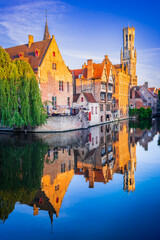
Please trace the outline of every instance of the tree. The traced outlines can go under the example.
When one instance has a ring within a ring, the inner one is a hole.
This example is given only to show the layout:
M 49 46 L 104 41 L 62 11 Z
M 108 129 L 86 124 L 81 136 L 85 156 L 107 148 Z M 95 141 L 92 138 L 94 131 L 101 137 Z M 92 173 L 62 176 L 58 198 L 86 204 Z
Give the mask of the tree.
M 142 119 L 150 119 L 152 115 L 152 109 L 148 107 L 147 109 L 146 109 L 142 107 L 140 109 L 134 108 L 135 109 L 130 109 L 129 113 L 129 117 L 130 115 L 131 117 L 134 116 L 141 120 Z
M 9 55 L 2 49 L 0 49 L 0 113 L 1 123 L 3 126 L 19 128 L 20 127 L 33 127 L 38 126 L 46 122 L 46 115 L 41 100 L 41 96 L 36 77 L 29 63 L 25 62 L 27 61 L 19 60 L 11 61 Z

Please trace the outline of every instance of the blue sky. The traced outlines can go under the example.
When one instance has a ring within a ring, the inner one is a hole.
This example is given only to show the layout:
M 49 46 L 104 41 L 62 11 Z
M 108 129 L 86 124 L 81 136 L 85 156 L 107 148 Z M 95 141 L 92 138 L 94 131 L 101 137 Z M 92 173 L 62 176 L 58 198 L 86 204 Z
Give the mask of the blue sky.
M 28 39 L 28 34 L 34 35 L 34 40 L 38 41 L 42 40 L 43 36 L 45 21 L 45 9 L 47 9 L 48 15 L 48 24 L 51 35 L 55 35 L 59 48 L 66 63 L 71 69 L 80 67 L 87 59 L 92 58 L 95 62 L 99 62 L 103 59 L 104 55 L 109 55 L 110 60 L 115 64 L 119 63 L 120 59 L 120 50 L 122 46 L 122 28 L 127 25 L 134 26 L 136 30 L 135 45 L 137 49 L 137 66 L 138 84 L 142 84 L 147 80 L 150 86 L 160 87 L 160 15 L 159 13 L 160 3 L 154 0 L 149 3 L 145 1 L 107 1 L 100 0 L 96 1 L 90 0 L 86 1 L 80 0 L 71 1 L 31 0 L 12 0 L 4 1 L 0 0 L 0 45 L 5 48 L 21 44 L 27 43 Z

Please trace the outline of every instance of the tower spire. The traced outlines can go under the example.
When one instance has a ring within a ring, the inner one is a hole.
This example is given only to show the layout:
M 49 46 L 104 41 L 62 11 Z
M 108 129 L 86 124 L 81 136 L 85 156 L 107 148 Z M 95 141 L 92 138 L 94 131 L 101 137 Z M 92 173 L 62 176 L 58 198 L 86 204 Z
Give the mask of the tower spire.
M 47 20 L 47 10 L 45 10 L 46 16 L 46 21 L 44 33 L 43 40 L 46 40 L 51 38 L 48 27 Z

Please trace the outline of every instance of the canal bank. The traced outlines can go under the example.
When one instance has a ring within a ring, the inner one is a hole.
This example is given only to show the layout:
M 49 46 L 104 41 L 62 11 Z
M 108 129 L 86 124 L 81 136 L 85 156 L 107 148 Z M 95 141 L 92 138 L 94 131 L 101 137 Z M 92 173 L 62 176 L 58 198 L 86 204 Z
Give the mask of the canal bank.
M 128 118 L 116 119 L 114 120 L 101 122 L 93 125 L 90 125 L 84 112 L 82 110 L 78 115 L 74 116 L 62 116 L 48 117 L 47 122 L 47 123 L 42 125 L 35 128 L 26 129 L 24 128 L 19 128 L 17 129 L 4 127 L 0 127 L 0 132 L 16 132 L 35 133 L 55 133 L 68 132 L 72 131 L 88 129 L 93 127 L 107 124 L 112 123 L 117 123 L 120 121 L 122 121 L 130 119 L 128 116 Z

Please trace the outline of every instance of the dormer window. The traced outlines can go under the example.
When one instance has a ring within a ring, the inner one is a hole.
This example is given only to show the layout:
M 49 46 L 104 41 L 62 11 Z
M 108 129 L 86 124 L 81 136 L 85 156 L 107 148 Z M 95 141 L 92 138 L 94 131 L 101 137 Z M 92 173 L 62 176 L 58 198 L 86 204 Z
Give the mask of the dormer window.
M 24 57 L 24 53 L 22 52 L 19 53 L 19 58 L 23 58 Z
M 40 54 L 40 50 L 39 49 L 35 49 L 35 57 L 38 57 Z
M 55 52 L 53 50 L 53 57 L 55 57 Z

